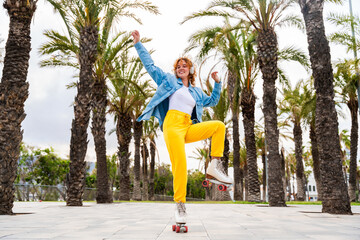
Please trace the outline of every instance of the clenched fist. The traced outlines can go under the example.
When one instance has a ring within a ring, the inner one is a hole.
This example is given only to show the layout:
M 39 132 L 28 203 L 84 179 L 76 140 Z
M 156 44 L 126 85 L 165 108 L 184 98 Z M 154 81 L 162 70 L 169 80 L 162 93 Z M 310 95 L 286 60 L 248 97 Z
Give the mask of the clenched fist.
M 133 31 L 131 35 L 132 35 L 134 43 L 135 44 L 140 41 L 140 35 L 138 31 L 136 30 L 134 31 Z

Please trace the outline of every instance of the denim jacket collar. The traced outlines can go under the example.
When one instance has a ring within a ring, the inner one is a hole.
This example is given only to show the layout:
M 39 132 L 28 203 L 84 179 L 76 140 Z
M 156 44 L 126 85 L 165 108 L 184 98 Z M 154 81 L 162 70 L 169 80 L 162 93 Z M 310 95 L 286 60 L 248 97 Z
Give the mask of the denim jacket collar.
M 177 78 L 177 82 L 181 85 L 184 85 L 181 79 L 182 78 Z M 194 86 L 192 86 L 192 85 L 189 80 L 189 90 L 194 88 Z

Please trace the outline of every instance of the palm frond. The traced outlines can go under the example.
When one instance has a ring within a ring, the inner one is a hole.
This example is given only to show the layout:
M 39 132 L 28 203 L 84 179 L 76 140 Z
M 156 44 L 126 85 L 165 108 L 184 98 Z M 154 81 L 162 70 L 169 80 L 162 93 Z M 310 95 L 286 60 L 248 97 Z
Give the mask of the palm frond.
M 289 86 L 290 82 L 289 83 L 289 79 L 288 77 L 282 69 L 283 68 L 278 67 L 278 75 L 279 81 L 282 86 Z
M 308 58 L 305 52 L 293 46 L 289 46 L 284 48 L 279 51 L 278 56 L 279 60 L 284 61 L 294 61 L 299 63 L 300 64 L 307 70 L 311 67 L 310 66 Z
M 325 2 L 333 3 L 341 5 L 343 5 L 345 1 L 343 0 L 325 0 Z
M 305 30 L 305 26 L 303 20 L 303 19 L 298 16 L 294 15 L 287 15 L 287 16 L 278 21 L 278 26 L 281 27 L 286 26 L 284 27 L 292 26 L 303 31 Z
M 254 4 L 253 4 L 252 0 L 215 0 L 211 2 L 208 7 L 207 10 L 218 7 L 226 8 L 230 8 L 235 10 L 240 7 L 244 8 L 248 10 L 254 9 L 253 8 Z
M 65 55 L 77 55 L 79 51 L 79 49 L 77 45 L 72 44 L 71 39 L 53 30 L 46 30 L 44 33 L 45 36 L 51 40 L 41 45 L 39 49 L 39 53 L 42 55 L 46 55 L 51 54 L 58 51 Z
M 197 19 L 199 18 L 212 16 L 213 17 L 228 17 L 237 19 L 241 19 L 237 15 L 229 13 L 225 11 L 217 10 L 213 10 L 211 11 L 202 11 L 191 14 L 193 15 L 188 16 L 187 15 L 181 23 L 180 21 L 180 24 L 184 24 L 186 22 L 190 20 Z
M 58 67 L 60 66 L 65 67 L 69 67 L 77 69 L 80 69 L 79 64 L 76 62 L 68 61 L 63 59 L 59 60 L 60 59 L 54 59 L 53 58 L 49 59 L 40 61 L 40 67 Z
M 158 7 L 154 5 L 150 2 L 146 1 L 145 2 L 141 1 L 125 1 L 121 7 L 122 8 L 139 8 L 149 12 L 156 15 L 160 14 Z

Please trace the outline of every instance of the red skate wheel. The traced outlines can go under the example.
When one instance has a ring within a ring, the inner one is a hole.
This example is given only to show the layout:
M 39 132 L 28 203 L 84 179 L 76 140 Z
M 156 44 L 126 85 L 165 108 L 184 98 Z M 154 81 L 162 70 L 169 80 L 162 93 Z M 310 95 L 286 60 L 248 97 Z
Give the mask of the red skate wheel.
M 224 185 L 219 185 L 218 188 L 219 191 L 224 191 L 225 187 Z
M 176 229 L 176 225 L 172 225 L 172 230 L 175 231 Z
M 179 233 L 180 231 L 180 226 L 176 226 L 176 233 Z
M 208 180 L 204 180 L 202 183 L 202 186 L 206 188 L 207 187 L 209 187 L 209 181 Z
M 184 226 L 185 230 L 184 229 L 184 233 L 187 233 L 188 231 L 188 226 Z

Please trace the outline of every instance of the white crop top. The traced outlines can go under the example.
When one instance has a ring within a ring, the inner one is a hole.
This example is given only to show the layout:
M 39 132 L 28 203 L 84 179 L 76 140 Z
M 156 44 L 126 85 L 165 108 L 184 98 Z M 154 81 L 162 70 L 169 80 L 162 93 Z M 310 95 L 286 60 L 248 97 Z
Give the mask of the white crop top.
M 175 92 L 169 97 L 169 110 L 177 110 L 188 114 L 191 115 L 196 102 L 190 93 L 188 87 L 184 86 L 183 87 L 179 89 Z

